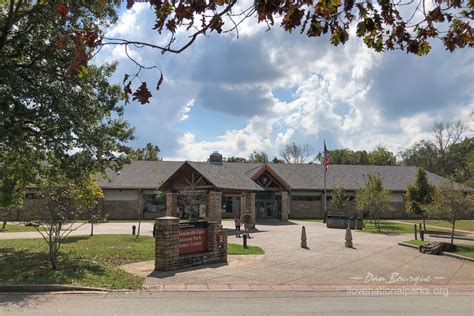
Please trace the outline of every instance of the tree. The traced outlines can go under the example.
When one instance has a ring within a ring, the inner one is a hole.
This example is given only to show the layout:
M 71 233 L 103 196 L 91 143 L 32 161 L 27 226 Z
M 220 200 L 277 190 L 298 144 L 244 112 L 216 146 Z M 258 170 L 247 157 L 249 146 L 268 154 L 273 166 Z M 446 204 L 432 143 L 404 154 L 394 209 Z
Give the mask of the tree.
M 336 188 L 332 190 L 331 197 L 332 197 L 331 202 L 340 210 L 344 208 L 347 204 L 347 199 L 345 191 L 343 188 Z
M 380 232 L 379 217 L 379 212 L 382 212 L 391 210 L 391 204 L 390 206 L 391 196 L 390 191 L 384 188 L 383 183 L 379 175 L 375 174 L 367 174 L 367 179 L 366 186 L 356 191 L 356 207 L 358 211 L 365 212 L 363 211 L 369 212 L 371 218 L 375 219 L 375 224 Z
M 435 189 L 433 197 L 432 203 L 428 205 L 427 210 L 428 217 L 434 219 L 447 221 L 452 224 L 451 237 L 451 245 L 454 241 L 454 234 L 456 221 L 459 219 L 470 218 L 474 215 L 474 196 L 456 189 L 452 187 L 439 187 Z
M 281 159 L 279 159 L 276 157 L 275 156 L 272 160 L 272 163 L 285 163 L 285 161 Z
M 97 199 L 101 197 L 102 193 L 91 177 L 71 179 L 55 169 L 51 169 L 48 174 L 46 179 L 44 176 L 38 190 L 45 202 L 44 209 L 47 213 L 45 217 L 39 219 L 39 227 L 36 228 L 48 245 L 50 263 L 53 270 L 58 270 L 58 256 L 61 246 L 70 233 L 86 223 L 76 224 L 77 220 L 91 215 L 92 211 L 96 209 Z
M 309 145 L 310 144 L 299 145 L 294 142 L 286 145 L 284 149 L 280 153 L 283 159 L 286 163 L 305 163 L 306 161 L 312 153 L 312 151 Z
M 49 1 L 19 1 L 2 1 L 0 5 L 0 146 L 3 152 L 0 156 L 0 166 L 20 158 L 11 171 L 20 185 L 31 183 L 41 175 L 46 164 L 56 164 L 64 170 L 71 170 L 61 166 L 76 165 L 88 172 L 96 171 L 103 172 L 109 167 L 119 169 L 125 161 L 126 142 L 133 138 L 133 131 L 123 119 L 123 105 L 118 104 L 124 97 L 120 86 L 109 85 L 108 79 L 115 69 L 115 65 L 107 64 L 100 66 L 88 63 L 95 55 L 93 31 L 99 26 L 114 22 L 115 10 L 111 7 L 100 7 L 99 1 L 67 2 L 67 17 L 64 17 L 64 3 Z M 52 156 L 55 163 L 50 162 Z M 67 176 L 75 176 L 73 172 Z
M 128 157 L 133 161 L 137 160 L 158 161 L 162 160 L 159 156 L 160 150 L 159 146 L 155 145 L 151 143 L 147 143 L 147 145 L 143 148 L 141 148 L 133 150 L 133 149 L 128 153 Z
M 422 217 L 424 230 L 426 231 L 425 218 L 426 220 L 426 213 L 425 215 L 426 206 L 431 203 L 434 187 L 430 185 L 427 178 L 426 173 L 422 168 L 418 168 L 416 176 L 415 182 L 407 187 L 406 196 L 406 208 L 409 213 L 417 215 Z
M 346 148 L 331 150 L 329 154 L 331 164 L 362 165 L 368 165 L 369 163 L 368 155 L 366 151 L 354 151 L 350 149 Z M 323 161 L 323 153 L 319 153 L 314 159 L 320 162 Z
M 231 163 L 246 163 L 247 161 L 247 159 L 240 157 L 236 157 L 232 156 L 232 157 L 225 158 L 225 161 Z
M 23 195 L 19 189 L 19 184 L 15 176 L 11 171 L 12 168 L 7 164 L 0 164 L 0 219 L 2 219 L 2 229 L 6 229 L 6 224 L 10 216 L 13 209 L 18 208 L 22 205 L 23 199 Z
M 95 53 L 105 46 L 114 45 L 123 47 L 126 55 L 137 67 L 137 72 L 133 76 L 124 75 L 124 89 L 127 99 L 130 95 L 141 104 L 147 103 L 152 95 L 147 84 L 140 79 L 141 70 L 158 68 L 154 66 L 146 66 L 141 64 L 129 54 L 128 47 L 143 47 L 156 49 L 163 53 L 179 54 L 188 48 L 200 37 L 205 37 L 214 32 L 220 34 L 234 32 L 238 35 L 239 28 L 245 19 L 254 18 L 259 23 L 265 23 L 269 30 L 277 20 L 286 32 L 298 31 L 310 37 L 326 37 L 335 46 L 346 43 L 349 38 L 349 29 L 355 26 L 357 35 L 370 49 L 380 52 L 398 49 L 421 56 L 429 53 L 432 42 L 440 40 L 446 49 L 452 52 L 463 47 L 473 47 L 473 29 L 470 23 L 473 18 L 471 13 L 472 5 L 469 0 L 460 0 L 456 2 L 439 1 L 434 4 L 425 4 L 426 0 L 393 2 L 389 1 L 381 1 L 376 5 L 362 0 L 302 2 L 270 2 L 258 0 L 250 3 L 245 7 L 238 0 L 218 1 L 179 1 L 170 3 L 166 1 L 149 1 L 152 11 L 157 13 L 153 28 L 167 39 L 165 43 L 161 45 L 156 42 L 145 42 L 129 39 L 111 37 L 104 33 L 103 22 L 115 22 L 117 6 L 126 0 L 98 1 L 93 0 L 75 1 L 39 1 L 12 0 L 1 2 L 0 39 L 0 55 L 10 51 L 7 47 L 19 37 L 28 37 L 32 26 L 46 21 L 62 32 L 60 39 L 49 43 L 59 43 L 59 48 L 67 50 L 73 45 L 74 51 L 65 62 L 69 65 L 68 74 L 77 75 L 83 66 L 93 59 L 96 54 L 84 54 L 83 49 L 84 45 Z M 156 90 L 160 88 L 164 78 L 161 72 L 156 84 Z M 135 3 L 144 1 L 127 0 L 127 8 L 131 8 Z
M 248 161 L 248 162 L 255 163 L 269 163 L 268 156 L 264 151 L 258 152 L 254 150 L 250 155 Z
M 446 123 L 440 122 L 435 122 L 433 129 L 433 133 L 434 141 L 438 150 L 438 154 L 439 160 L 438 166 L 441 170 L 441 174 L 449 174 L 452 162 L 450 158 L 451 154 L 449 149 L 453 146 L 457 144 L 461 141 L 463 136 L 468 129 L 467 124 L 461 121 L 454 122 L 450 122 Z
M 107 220 L 108 214 L 103 211 L 103 204 L 99 201 L 103 200 L 104 196 L 103 192 L 96 180 L 97 179 L 91 177 L 90 179 L 85 181 L 82 187 L 78 197 L 78 202 L 84 210 L 84 216 L 88 221 L 91 225 L 91 229 L 90 236 L 94 236 L 94 225 L 102 223 Z
M 400 153 L 402 165 L 416 166 L 445 177 L 450 178 L 456 182 L 465 183 L 474 175 L 470 172 L 469 165 L 470 154 L 474 154 L 474 138 L 468 136 L 468 122 L 457 121 L 445 123 L 435 122 L 431 139 L 421 141 L 404 150 Z
M 125 142 L 132 138 L 132 131 L 122 117 L 123 107 L 116 104 L 123 98 L 119 87 L 110 85 L 107 79 L 115 69 L 115 65 L 105 65 L 101 67 L 70 64 L 72 54 L 92 56 L 92 50 L 78 45 L 73 39 L 61 49 L 61 41 L 76 26 L 59 23 L 55 14 L 43 6 L 34 6 L 23 1 L 9 1 L 10 6 L 16 5 L 11 30 L 2 33 L 0 44 L 0 128 L 2 134 L 0 141 L 0 168 L 5 171 L 8 165 L 8 178 L 2 182 L 2 200 L 13 206 L 12 200 L 19 200 L 20 190 L 23 186 L 45 176 L 48 171 L 45 166 L 55 166 L 60 169 L 67 170 L 67 177 L 74 178 L 80 174 L 94 171 L 103 172 L 108 167 L 119 168 L 124 161 Z M 94 13 L 92 9 L 77 7 L 78 18 L 85 22 L 90 18 L 102 16 Z M 4 30 L 8 29 L 9 23 L 2 10 L 0 25 L 5 26 Z M 49 43 L 59 43 L 58 47 Z
M 410 147 L 400 152 L 400 155 L 402 159 L 402 164 L 406 166 L 415 166 L 434 173 L 437 168 L 438 164 L 437 155 L 437 148 L 433 142 L 425 140 L 421 141 L 416 143 Z
M 371 165 L 375 165 L 392 166 L 396 165 L 396 158 L 394 154 L 386 149 L 386 148 L 382 146 L 378 146 L 377 148 L 372 151 L 368 153 L 368 164 Z

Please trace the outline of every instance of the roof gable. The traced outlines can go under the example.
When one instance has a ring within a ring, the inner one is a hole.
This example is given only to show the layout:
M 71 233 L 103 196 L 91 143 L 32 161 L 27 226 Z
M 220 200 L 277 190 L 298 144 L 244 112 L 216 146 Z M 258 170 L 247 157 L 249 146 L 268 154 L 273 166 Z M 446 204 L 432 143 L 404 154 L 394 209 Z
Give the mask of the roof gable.
M 212 164 L 206 162 L 152 161 L 135 161 L 130 164 L 124 166 L 119 174 L 108 170 L 109 181 L 101 181 L 100 186 L 105 189 L 132 189 L 136 188 L 147 189 L 156 189 L 162 186 L 167 181 L 181 168 L 186 164 L 200 175 L 210 184 L 219 189 L 250 191 L 263 191 L 263 188 L 254 182 L 259 173 L 268 172 L 286 188 L 290 190 L 322 190 L 324 186 L 324 166 L 316 164 L 234 163 Z M 409 184 L 414 182 L 416 175 L 417 167 L 393 166 L 336 165 L 331 165 L 327 174 L 327 186 L 329 190 L 339 187 L 349 190 L 356 190 L 364 186 L 366 182 L 367 175 L 374 173 L 380 175 L 385 187 L 390 190 L 403 192 Z M 472 188 L 456 183 L 427 171 L 427 177 L 431 184 L 438 186 L 453 184 L 457 189 L 473 192 Z

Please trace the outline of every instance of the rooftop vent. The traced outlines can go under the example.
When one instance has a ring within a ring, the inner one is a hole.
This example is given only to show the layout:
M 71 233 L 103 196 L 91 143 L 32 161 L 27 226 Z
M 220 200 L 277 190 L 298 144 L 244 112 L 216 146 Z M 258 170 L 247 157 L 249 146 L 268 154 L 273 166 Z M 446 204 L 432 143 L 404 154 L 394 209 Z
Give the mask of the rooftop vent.
M 215 151 L 210 155 L 209 163 L 210 162 L 212 164 L 222 165 L 222 156 L 219 152 Z

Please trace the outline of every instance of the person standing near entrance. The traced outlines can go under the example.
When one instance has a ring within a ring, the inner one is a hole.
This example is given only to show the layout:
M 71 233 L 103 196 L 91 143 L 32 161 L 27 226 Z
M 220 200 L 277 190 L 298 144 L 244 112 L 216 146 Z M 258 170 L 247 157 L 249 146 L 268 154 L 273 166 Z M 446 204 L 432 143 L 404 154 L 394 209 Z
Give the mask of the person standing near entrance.
M 234 219 L 235 225 L 236 237 L 239 238 L 240 238 L 240 233 L 241 221 L 240 214 L 236 214 L 235 218 Z

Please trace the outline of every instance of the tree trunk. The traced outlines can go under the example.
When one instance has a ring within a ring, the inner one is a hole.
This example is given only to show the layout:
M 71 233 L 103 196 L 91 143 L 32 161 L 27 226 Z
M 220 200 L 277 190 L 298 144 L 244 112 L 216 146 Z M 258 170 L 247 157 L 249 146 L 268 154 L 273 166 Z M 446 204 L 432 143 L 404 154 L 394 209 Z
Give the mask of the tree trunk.
M 136 237 L 137 240 L 140 234 L 141 222 L 141 218 L 140 216 L 139 220 L 137 232 Z
M 451 240 L 451 244 L 455 243 L 454 242 L 454 238 L 455 226 L 455 222 L 457 221 L 453 220 L 452 225 Z
M 49 251 L 49 257 L 52 269 L 55 270 L 57 270 L 57 250 L 55 242 L 52 243 L 54 244 L 50 244 Z
M 7 220 L 3 220 L 3 224 L 2 229 L 5 230 L 7 222 Z
M 423 221 L 423 231 L 426 232 L 426 220 L 423 216 L 422 223 Z
M 93 236 L 94 232 L 94 224 L 95 223 L 91 222 L 91 231 L 90 236 Z

